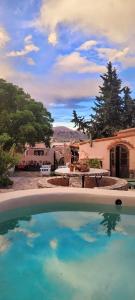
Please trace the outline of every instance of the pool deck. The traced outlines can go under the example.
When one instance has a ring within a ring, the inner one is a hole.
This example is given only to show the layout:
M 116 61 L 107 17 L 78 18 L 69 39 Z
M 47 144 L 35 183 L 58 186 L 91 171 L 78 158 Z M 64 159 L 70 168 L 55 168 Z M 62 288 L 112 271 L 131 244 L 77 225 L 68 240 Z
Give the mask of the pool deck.
M 128 191 L 106 190 L 103 189 L 99 191 L 98 189 L 92 189 L 70 188 L 65 187 L 63 188 L 45 189 L 23 190 L 13 192 L 3 193 L 0 194 L 0 212 L 5 211 L 11 210 L 11 209 L 27 207 L 38 205 L 52 205 L 68 204 L 76 203 L 77 204 L 90 204 L 88 203 L 95 204 L 100 204 L 115 205 L 115 201 L 118 199 L 121 199 L 123 207 L 135 207 L 135 192 Z

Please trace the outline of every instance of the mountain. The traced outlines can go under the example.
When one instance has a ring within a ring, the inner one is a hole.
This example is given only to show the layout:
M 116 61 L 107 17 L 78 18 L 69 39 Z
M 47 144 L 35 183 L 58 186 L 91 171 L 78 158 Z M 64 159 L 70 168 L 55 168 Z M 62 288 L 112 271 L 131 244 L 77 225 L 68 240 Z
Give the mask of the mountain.
M 76 130 L 73 130 L 68 128 L 64 126 L 55 126 L 57 127 L 53 127 L 53 132 L 54 130 L 53 136 L 52 138 L 53 142 L 62 142 L 75 141 L 86 140 L 88 137 L 84 134 Z

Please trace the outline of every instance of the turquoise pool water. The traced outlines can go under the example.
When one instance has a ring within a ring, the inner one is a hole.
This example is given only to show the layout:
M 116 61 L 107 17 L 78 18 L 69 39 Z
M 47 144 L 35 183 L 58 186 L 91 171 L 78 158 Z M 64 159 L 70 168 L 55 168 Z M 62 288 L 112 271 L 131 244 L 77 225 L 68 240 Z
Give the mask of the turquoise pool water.
M 0 223 L 0 300 L 117 300 L 135 300 L 135 215 L 121 214 L 119 211 L 114 213 L 104 212 L 98 212 L 68 211 L 64 212 L 41 213 L 18 218 Z

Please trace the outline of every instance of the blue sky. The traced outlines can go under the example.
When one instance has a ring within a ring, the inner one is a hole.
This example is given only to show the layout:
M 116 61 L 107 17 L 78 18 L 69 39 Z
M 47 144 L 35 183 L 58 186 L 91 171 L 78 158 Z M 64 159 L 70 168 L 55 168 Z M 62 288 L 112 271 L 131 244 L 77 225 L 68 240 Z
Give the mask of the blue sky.
M 135 70 L 135 32 L 134 28 L 135 12 L 135 4 L 134 0 L 97 0 L 93 2 L 93 0 L 21 0 L 0 0 L 0 47 L 1 77 L 5 79 L 21 86 L 37 100 L 42 101 L 51 113 L 54 118 L 56 124 L 71 126 L 72 110 L 75 108 L 80 115 L 89 116 L 94 98 L 98 93 L 98 86 L 100 83 L 100 76 L 105 70 L 105 66 L 110 59 L 118 70 L 124 85 L 129 85 L 134 96 L 135 86 L 135 82 L 134 78 Z

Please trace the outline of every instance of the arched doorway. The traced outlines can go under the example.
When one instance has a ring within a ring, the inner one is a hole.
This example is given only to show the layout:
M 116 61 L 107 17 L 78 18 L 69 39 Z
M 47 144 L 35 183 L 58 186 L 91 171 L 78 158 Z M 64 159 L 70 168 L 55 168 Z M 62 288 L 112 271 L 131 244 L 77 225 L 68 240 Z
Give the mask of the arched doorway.
M 122 178 L 127 178 L 129 175 L 129 152 L 128 148 L 124 145 L 119 144 L 112 148 L 111 147 L 110 154 L 110 168 L 111 176 L 114 176 Z

